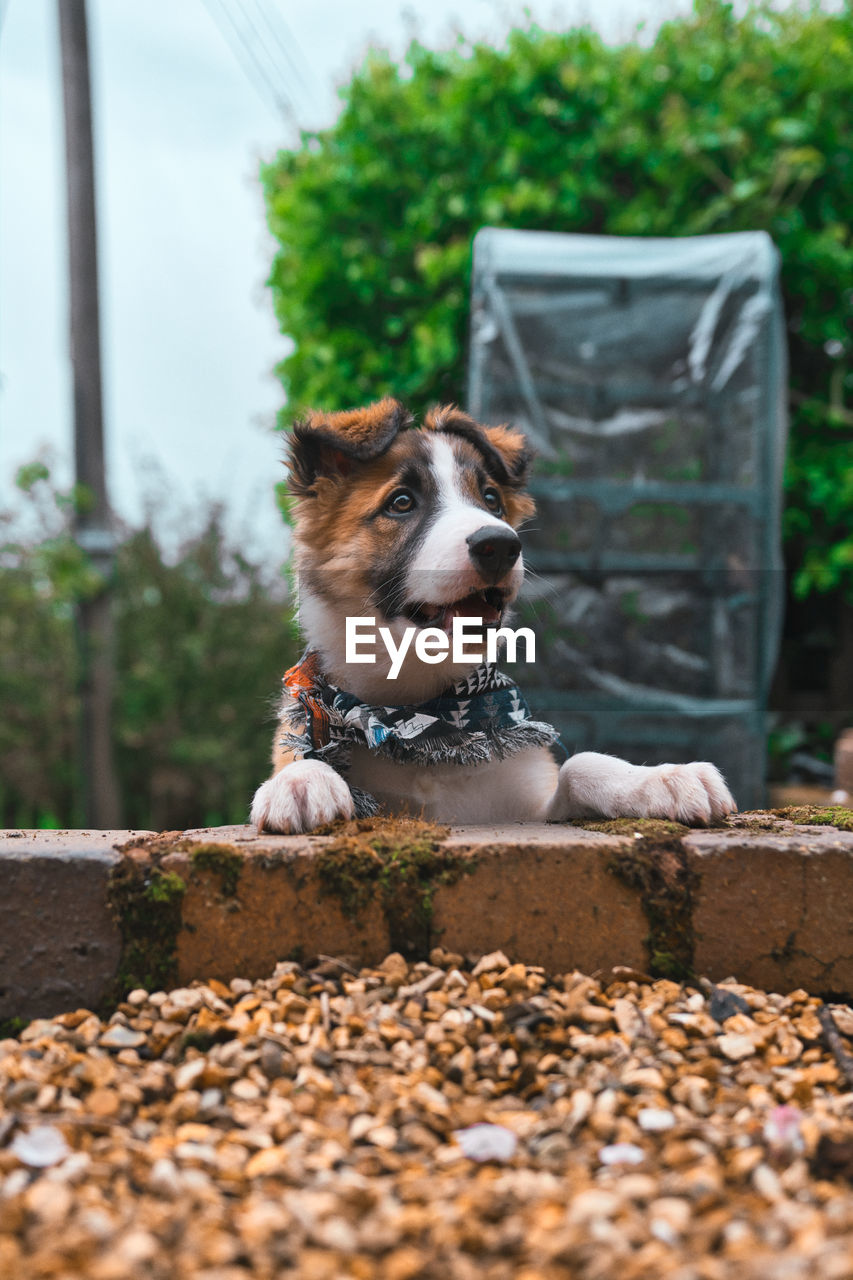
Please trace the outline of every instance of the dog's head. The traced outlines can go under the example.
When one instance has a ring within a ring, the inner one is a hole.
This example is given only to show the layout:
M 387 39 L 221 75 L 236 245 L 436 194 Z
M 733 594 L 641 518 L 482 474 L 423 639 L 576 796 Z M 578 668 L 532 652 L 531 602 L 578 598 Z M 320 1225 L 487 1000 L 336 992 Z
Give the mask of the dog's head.
M 419 428 L 397 400 L 385 399 L 366 408 L 331 414 L 313 413 L 293 427 L 290 449 L 290 491 L 295 499 L 295 547 L 300 596 L 300 619 L 307 639 L 337 666 L 335 630 L 342 638 L 344 616 L 373 616 L 395 634 L 407 627 L 436 627 L 449 632 L 455 616 L 482 617 L 485 627 L 498 625 L 519 590 L 523 576 L 521 546 L 516 530 L 535 508 L 524 489 L 530 457 L 524 437 L 512 428 L 482 426 L 453 406 L 433 409 Z M 437 677 L 439 687 L 460 673 L 447 662 Z

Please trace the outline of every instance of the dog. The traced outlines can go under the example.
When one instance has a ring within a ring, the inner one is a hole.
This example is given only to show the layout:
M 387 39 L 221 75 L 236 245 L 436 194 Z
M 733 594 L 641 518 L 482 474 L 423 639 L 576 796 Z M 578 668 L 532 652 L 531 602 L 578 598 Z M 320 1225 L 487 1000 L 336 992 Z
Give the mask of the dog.
M 289 455 L 289 491 L 295 503 L 294 551 L 299 625 L 308 646 L 306 657 L 287 674 L 273 750 L 273 774 L 255 793 L 250 818 L 260 831 L 296 833 L 382 809 L 458 824 L 655 816 L 697 826 L 716 823 L 736 808 L 722 776 L 710 762 L 637 766 L 608 755 L 582 751 L 558 766 L 548 746 L 556 731 L 531 719 L 515 683 L 484 661 L 486 637 L 504 622 L 523 582 L 524 566 L 518 530 L 535 510 L 525 485 L 531 458 L 524 435 L 510 426 L 483 426 L 454 406 L 437 407 L 418 426 L 398 400 L 386 398 L 365 408 L 333 413 L 313 412 L 292 427 Z M 347 652 L 348 619 L 372 619 L 386 640 L 368 657 Z M 460 659 L 450 651 L 438 662 L 434 653 L 461 618 L 475 646 Z M 424 644 L 403 646 L 406 632 Z

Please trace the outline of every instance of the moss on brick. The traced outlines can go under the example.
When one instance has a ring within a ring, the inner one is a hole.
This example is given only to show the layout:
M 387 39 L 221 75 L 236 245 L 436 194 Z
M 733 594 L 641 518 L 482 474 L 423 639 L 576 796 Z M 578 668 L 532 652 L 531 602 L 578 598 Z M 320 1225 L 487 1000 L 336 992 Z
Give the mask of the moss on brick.
M 228 897 L 234 897 L 237 893 L 244 860 L 243 855 L 230 845 L 213 843 L 194 844 L 186 842 L 186 847 L 190 854 L 191 863 L 194 870 L 210 871 L 219 876 L 222 894 Z
M 119 927 L 121 939 L 121 955 L 110 1007 L 136 986 L 155 991 L 175 984 L 177 973 L 177 940 L 181 925 L 181 912 L 186 883 L 175 872 L 163 872 L 159 866 L 126 858 L 114 870 L 110 880 L 109 899 Z
M 435 889 L 454 882 L 471 866 L 471 859 L 442 845 L 449 829 L 414 819 L 373 818 L 335 824 L 322 832 L 333 837 L 318 855 L 317 864 L 324 890 L 338 899 L 345 915 L 356 920 L 373 900 L 378 898 L 386 918 L 392 948 L 411 958 L 426 956 L 431 948 Z
M 841 805 L 824 807 L 816 806 L 789 806 L 771 811 L 776 815 L 798 825 L 815 825 L 830 826 L 843 831 L 853 831 L 853 809 Z
M 683 824 L 668 820 L 652 818 L 619 818 L 607 820 L 592 820 L 575 822 L 571 824 L 585 829 L 613 835 L 635 838 L 638 834 L 646 841 L 669 841 L 682 838 L 692 829 Z
M 608 822 L 585 824 L 588 828 L 630 838 L 632 842 L 608 861 L 608 870 L 624 883 L 639 892 L 642 907 L 649 925 L 649 933 L 645 940 L 649 955 L 650 974 L 678 980 L 693 977 L 695 942 L 692 918 L 692 906 L 695 875 L 690 871 L 682 839 L 691 829 L 678 823 L 654 819 L 618 819 Z

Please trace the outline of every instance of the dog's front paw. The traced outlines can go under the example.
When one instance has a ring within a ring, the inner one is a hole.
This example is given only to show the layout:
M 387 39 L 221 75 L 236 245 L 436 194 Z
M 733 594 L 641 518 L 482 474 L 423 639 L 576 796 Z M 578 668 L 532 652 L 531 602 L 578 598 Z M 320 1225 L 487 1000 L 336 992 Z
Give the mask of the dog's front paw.
M 692 826 L 704 826 L 717 824 L 727 815 L 736 811 L 736 805 L 719 770 L 709 762 L 697 762 L 686 764 L 668 764 L 646 769 L 649 776 L 640 783 L 630 801 L 637 808 L 627 816 L 638 817 L 665 818 Z
M 254 796 L 251 812 L 251 821 L 257 826 L 259 833 L 265 831 L 289 834 L 303 833 L 340 818 L 352 818 L 354 814 L 352 795 L 344 779 L 329 765 L 317 760 L 301 760 L 290 763 L 260 786 Z
M 737 809 L 722 776 L 714 765 L 706 762 L 652 766 L 639 766 L 605 754 L 583 752 L 572 757 L 561 767 L 557 791 L 546 815 L 551 822 L 583 817 L 606 818 L 663 818 L 691 825 L 709 825 L 717 822 Z

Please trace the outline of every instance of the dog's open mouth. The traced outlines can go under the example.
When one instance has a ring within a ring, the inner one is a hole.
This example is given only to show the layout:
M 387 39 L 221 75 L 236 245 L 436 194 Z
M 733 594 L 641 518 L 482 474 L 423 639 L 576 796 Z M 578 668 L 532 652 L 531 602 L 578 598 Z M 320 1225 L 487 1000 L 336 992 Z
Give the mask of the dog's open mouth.
M 437 604 L 421 603 L 410 605 L 405 612 L 408 617 L 420 627 L 431 626 L 451 634 L 455 617 L 470 617 L 482 619 L 484 627 L 495 625 L 500 622 L 507 594 L 497 586 L 474 591 L 454 602 Z

